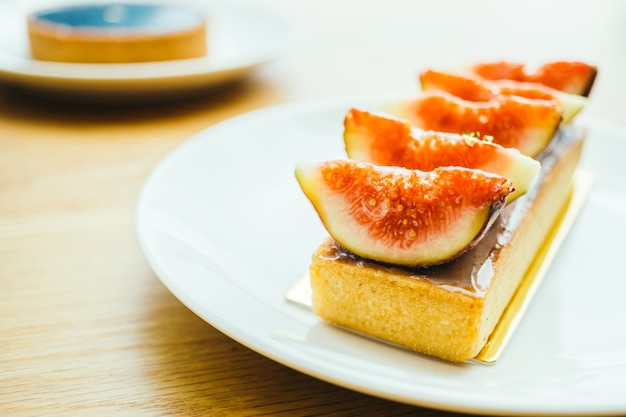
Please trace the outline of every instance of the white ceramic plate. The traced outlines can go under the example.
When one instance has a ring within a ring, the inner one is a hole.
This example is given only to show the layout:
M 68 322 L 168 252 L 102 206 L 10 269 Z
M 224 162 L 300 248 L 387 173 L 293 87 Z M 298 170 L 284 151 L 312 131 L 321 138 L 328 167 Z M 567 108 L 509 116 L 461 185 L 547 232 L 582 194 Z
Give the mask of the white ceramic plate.
M 343 117 L 349 107 L 376 108 L 376 101 L 353 98 L 278 106 L 237 117 L 202 132 L 176 149 L 157 167 L 144 186 L 137 206 L 137 227 L 139 239 L 151 265 L 171 292 L 203 319 L 237 341 L 270 358 L 302 372 L 344 387 L 397 401 L 445 410 L 500 415 L 626 414 L 626 334 L 624 330 L 626 278 L 621 262 L 626 234 L 626 188 L 623 181 L 626 170 L 622 161 L 626 151 L 626 132 L 598 123 L 579 120 L 591 126 L 582 165 L 596 177 L 586 204 L 506 351 L 496 365 L 452 364 L 367 339 L 323 323 L 310 312 L 285 300 L 285 293 L 294 282 L 306 272 L 310 256 L 326 234 L 292 173 L 297 160 L 319 160 L 344 156 L 341 137 Z
M 290 17 L 259 3 L 223 0 L 185 0 L 177 3 L 198 9 L 207 15 L 209 23 L 208 36 L 208 54 L 204 58 L 159 62 L 120 64 L 85 64 L 46 62 L 35 60 L 30 57 L 26 21 L 27 14 L 35 10 L 67 3 L 71 0 L 0 0 L 0 80 L 39 92 L 65 97 L 100 99 L 141 99 L 189 94 L 240 78 L 285 50 L 297 40 L 298 29 Z M 101 3 L 101 0 L 82 0 L 81 2 Z M 134 2 L 145 2 L 150 0 L 134 0 Z

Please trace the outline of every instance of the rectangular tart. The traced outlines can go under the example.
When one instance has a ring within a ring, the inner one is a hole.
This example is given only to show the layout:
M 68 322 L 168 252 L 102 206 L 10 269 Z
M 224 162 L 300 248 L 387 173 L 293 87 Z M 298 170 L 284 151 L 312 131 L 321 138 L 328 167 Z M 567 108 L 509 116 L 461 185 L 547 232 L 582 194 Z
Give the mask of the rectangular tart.
M 411 269 L 381 264 L 371 260 L 360 258 L 341 247 L 330 238 L 323 242 L 313 256 L 310 271 L 313 310 L 321 318 L 336 325 L 421 352 L 455 362 L 460 362 L 476 357 L 485 344 L 567 201 L 584 143 L 584 129 L 568 125 L 559 131 L 548 148 L 538 158 L 542 164 L 538 180 L 529 192 L 506 207 L 480 244 L 452 262 L 431 268 Z

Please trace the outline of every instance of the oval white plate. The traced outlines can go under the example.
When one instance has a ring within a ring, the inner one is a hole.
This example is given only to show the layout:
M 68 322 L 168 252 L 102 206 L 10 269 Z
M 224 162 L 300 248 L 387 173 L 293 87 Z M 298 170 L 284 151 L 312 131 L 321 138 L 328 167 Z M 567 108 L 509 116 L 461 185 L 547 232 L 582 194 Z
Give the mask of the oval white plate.
M 296 161 L 343 157 L 342 120 L 349 106 L 376 109 L 375 100 L 349 99 L 285 105 L 261 110 L 226 121 L 195 136 L 176 149 L 155 169 L 143 188 L 137 207 L 137 229 L 140 242 L 153 269 L 173 294 L 206 321 L 239 342 L 272 359 L 307 374 L 347 388 L 393 400 L 446 410 L 499 415 L 626 414 L 626 334 L 624 330 L 626 281 L 621 259 L 626 228 L 626 188 L 622 180 L 626 174 L 622 159 L 626 151 L 626 132 L 592 122 L 582 166 L 596 177 L 589 198 L 521 324 L 499 362 L 492 366 L 448 363 L 364 338 L 324 324 L 310 312 L 284 300 L 287 289 L 307 270 L 310 255 L 326 235 L 316 215 L 299 188 L 292 172 Z
M 195 8 L 205 13 L 208 18 L 208 55 L 202 58 L 157 62 L 118 64 L 86 64 L 47 62 L 35 60 L 30 57 L 26 21 L 27 14 L 32 11 L 61 4 L 54 0 L 0 0 L 0 80 L 50 94 L 96 99 L 109 98 L 126 99 L 188 94 L 242 77 L 279 54 L 296 41 L 298 31 L 294 22 L 282 13 L 254 2 L 185 0 L 180 4 Z M 82 2 L 101 3 L 101 0 L 83 0 Z M 147 2 L 150 0 L 136 0 L 136 2 Z

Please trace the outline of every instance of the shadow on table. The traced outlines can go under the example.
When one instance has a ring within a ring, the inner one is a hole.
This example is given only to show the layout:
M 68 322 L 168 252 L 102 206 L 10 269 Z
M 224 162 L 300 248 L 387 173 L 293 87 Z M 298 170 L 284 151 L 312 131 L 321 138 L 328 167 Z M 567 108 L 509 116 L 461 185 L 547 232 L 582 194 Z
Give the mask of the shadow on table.
M 69 123 L 87 124 L 97 122 L 127 122 L 147 120 L 162 117 L 170 117 L 183 114 L 192 114 L 199 111 L 204 112 L 221 109 L 233 106 L 250 103 L 256 107 L 273 104 L 280 99 L 279 87 L 269 80 L 256 77 L 247 77 L 232 82 L 183 96 L 149 97 L 144 100 L 135 100 L 131 99 L 86 101 L 79 97 L 57 97 L 34 90 L 4 84 L 0 84 L 0 113 L 4 118 L 50 121 L 58 121 L 62 123 Z

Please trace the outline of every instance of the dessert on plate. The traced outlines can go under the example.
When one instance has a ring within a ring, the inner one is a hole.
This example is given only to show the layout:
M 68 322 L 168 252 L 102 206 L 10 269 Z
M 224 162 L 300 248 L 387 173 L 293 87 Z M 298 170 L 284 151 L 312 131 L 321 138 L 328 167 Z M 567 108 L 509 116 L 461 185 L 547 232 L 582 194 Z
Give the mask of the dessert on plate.
M 27 17 L 27 27 L 31 54 L 34 59 L 46 61 L 81 63 L 127 63 L 172 60 L 201 57 L 207 53 L 206 37 L 207 29 L 206 18 L 198 12 L 190 9 L 169 5 L 110 3 L 66 6 L 35 11 Z
M 523 80 L 491 81 L 474 75 L 446 73 L 429 70 L 421 74 L 424 92 L 411 99 L 384 104 L 378 112 L 350 108 L 344 120 L 344 140 L 348 158 L 296 165 L 296 178 L 330 235 L 313 254 L 309 272 L 313 311 L 325 321 L 359 333 L 454 362 L 470 360 L 481 352 L 561 212 L 566 208 L 584 141 L 584 130 L 571 122 L 587 101 L 581 96 Z M 429 97 L 445 97 L 445 101 L 429 102 Z M 429 124 L 436 118 L 436 129 Z M 515 103 L 510 108 L 502 103 Z

